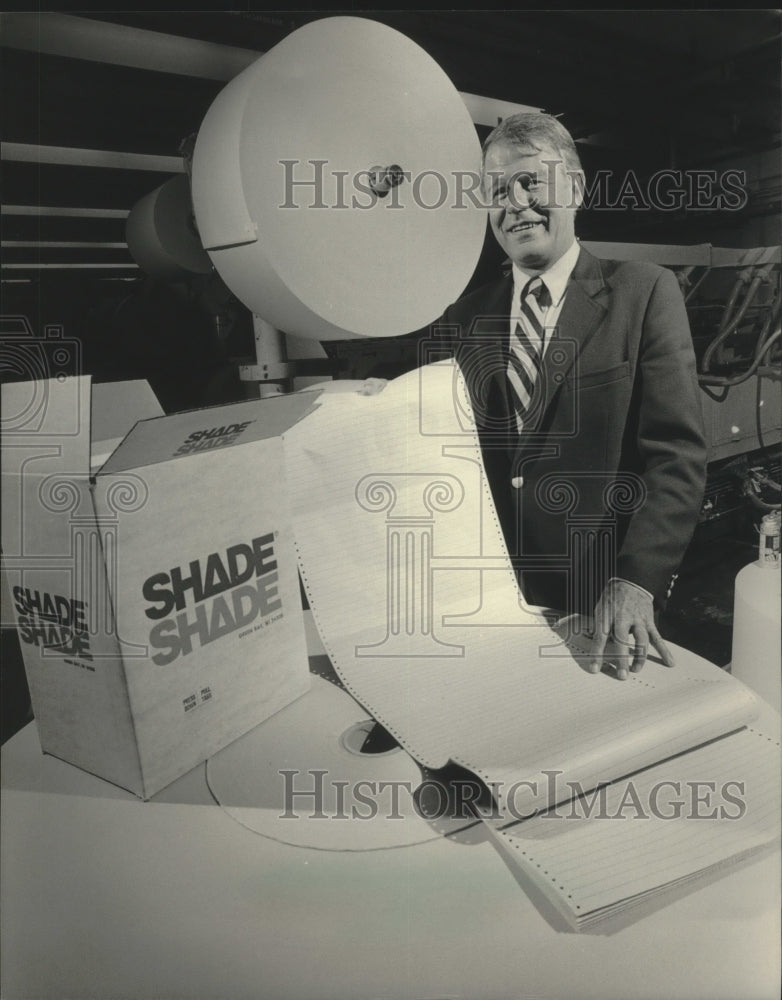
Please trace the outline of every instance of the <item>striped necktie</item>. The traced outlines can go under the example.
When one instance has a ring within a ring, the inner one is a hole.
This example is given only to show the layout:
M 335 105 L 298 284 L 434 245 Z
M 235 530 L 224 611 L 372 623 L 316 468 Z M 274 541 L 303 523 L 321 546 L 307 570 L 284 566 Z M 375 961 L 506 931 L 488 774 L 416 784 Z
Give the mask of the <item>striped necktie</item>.
M 541 402 L 534 392 L 538 384 L 544 350 L 545 332 L 545 315 L 551 301 L 548 289 L 540 277 L 536 276 L 528 281 L 521 293 L 521 311 L 511 338 L 507 374 L 512 392 L 511 399 L 515 413 L 517 429 L 521 432 L 525 424 L 534 426 L 537 408 Z

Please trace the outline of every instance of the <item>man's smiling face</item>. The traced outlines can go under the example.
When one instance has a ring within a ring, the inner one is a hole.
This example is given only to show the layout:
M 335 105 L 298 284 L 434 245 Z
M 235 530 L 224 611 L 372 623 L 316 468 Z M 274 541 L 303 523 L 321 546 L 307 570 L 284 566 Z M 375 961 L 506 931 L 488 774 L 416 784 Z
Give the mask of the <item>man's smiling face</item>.
M 551 150 L 520 146 L 501 140 L 488 147 L 484 163 L 484 185 L 486 197 L 491 200 L 490 221 L 495 236 L 512 261 L 525 270 L 541 272 L 547 269 L 569 249 L 575 237 L 575 213 L 580 202 L 581 190 L 576 177 L 569 175 L 560 155 Z

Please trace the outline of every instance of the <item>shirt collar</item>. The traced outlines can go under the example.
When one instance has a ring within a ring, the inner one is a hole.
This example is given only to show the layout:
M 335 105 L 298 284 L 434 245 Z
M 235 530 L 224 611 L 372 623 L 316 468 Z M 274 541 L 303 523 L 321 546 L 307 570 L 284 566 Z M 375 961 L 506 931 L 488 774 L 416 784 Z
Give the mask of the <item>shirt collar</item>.
M 575 267 L 580 251 L 579 241 L 575 240 L 571 246 L 548 270 L 539 273 L 550 294 L 552 305 L 558 307 L 564 295 L 568 281 Z M 514 263 L 512 268 L 514 280 L 514 302 L 529 279 L 534 276 L 536 272 L 527 272 L 523 270 Z

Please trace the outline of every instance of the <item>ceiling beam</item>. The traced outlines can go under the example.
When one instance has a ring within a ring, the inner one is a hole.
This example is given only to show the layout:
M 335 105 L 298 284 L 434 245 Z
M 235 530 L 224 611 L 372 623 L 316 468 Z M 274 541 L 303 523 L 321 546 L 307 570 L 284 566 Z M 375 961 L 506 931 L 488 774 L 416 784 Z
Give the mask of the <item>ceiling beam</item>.
M 227 82 L 259 58 L 263 52 L 72 15 L 57 13 L 7 13 L 0 15 L 0 28 L 3 46 L 48 55 L 73 58 L 139 69 Z M 470 93 L 461 93 L 462 97 L 475 124 L 493 126 L 503 118 L 520 111 L 539 111 L 537 107 L 499 100 Z
M 258 51 L 188 38 L 61 13 L 27 13 L 4 13 L 0 18 L 3 45 L 12 48 L 142 69 L 223 81 L 230 80 L 259 57 Z
M 48 263 L 34 262 L 32 263 L 6 263 L 2 265 L 3 270 L 70 270 L 74 269 L 85 270 L 138 270 L 138 265 L 132 262 L 122 263 L 91 263 L 87 262 L 75 263 L 70 262 L 64 263 Z
M 0 249 L 115 249 L 122 250 L 127 252 L 128 248 L 127 242 L 106 242 L 92 241 L 26 240 L 2 239 L 0 243 Z
M 13 216 L 58 217 L 81 218 L 119 219 L 126 219 L 129 214 L 129 209 L 63 207 L 34 205 L 1 205 L 0 210 L 0 215 Z
M 66 147 L 46 146 L 25 143 L 4 142 L 0 144 L 0 157 L 2 161 L 71 166 L 137 170 L 168 173 L 184 173 L 184 164 L 181 157 Z

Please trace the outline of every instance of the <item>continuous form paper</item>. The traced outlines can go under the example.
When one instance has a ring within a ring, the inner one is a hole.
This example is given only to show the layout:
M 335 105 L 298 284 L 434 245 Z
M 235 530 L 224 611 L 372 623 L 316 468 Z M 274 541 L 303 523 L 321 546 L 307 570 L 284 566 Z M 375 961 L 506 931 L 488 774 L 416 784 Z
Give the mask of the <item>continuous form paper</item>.
M 450 761 L 472 770 L 490 785 L 502 816 L 506 811 L 505 790 L 525 779 L 530 787 L 514 790 L 514 808 L 528 813 L 550 805 L 546 772 L 554 768 L 586 789 L 633 772 L 745 725 L 758 711 L 752 692 L 707 662 L 691 657 L 686 668 L 670 669 L 651 659 L 642 672 L 621 683 L 609 674 L 590 675 L 557 633 L 520 598 L 488 489 L 466 391 L 457 366 L 446 360 L 395 379 L 377 396 L 323 395 L 318 409 L 285 434 L 286 465 L 301 573 L 324 645 L 346 688 L 424 765 L 439 769 Z
M 756 852 L 778 840 L 780 808 L 780 743 L 766 734 L 750 727 L 633 776 L 631 783 L 622 779 L 591 794 L 509 827 L 489 818 L 487 824 L 500 845 L 509 850 L 510 857 L 575 927 L 597 925 L 619 911 L 641 906 L 650 897 L 682 887 L 710 872 Z

